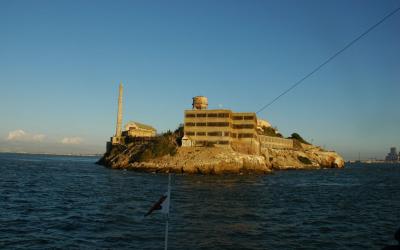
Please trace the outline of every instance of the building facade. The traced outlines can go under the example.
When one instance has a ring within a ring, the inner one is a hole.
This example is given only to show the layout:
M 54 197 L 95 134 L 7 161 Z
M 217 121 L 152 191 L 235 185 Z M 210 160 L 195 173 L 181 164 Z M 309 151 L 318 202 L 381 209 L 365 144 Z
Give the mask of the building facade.
M 305 148 L 301 143 L 295 140 L 282 138 L 275 136 L 268 136 L 263 134 L 263 129 L 272 127 L 268 121 L 257 118 L 256 113 L 252 112 L 234 112 L 228 109 L 208 109 L 208 101 L 206 97 L 202 96 L 198 96 L 193 98 L 192 110 L 185 110 L 184 115 L 184 136 L 182 140 L 182 146 L 186 147 L 209 146 L 213 145 L 220 146 L 230 146 L 236 151 L 251 154 L 266 154 L 267 148 L 282 149 Z
M 137 122 L 131 121 L 125 125 L 125 131 L 122 132 L 122 135 L 126 136 L 135 137 L 152 137 L 156 136 L 156 129 L 152 127 L 152 126 Z
M 227 109 L 218 109 L 208 110 L 208 101 L 206 97 L 193 97 L 193 109 L 184 111 L 184 131 L 183 146 L 203 146 L 216 145 L 227 146 L 229 145 L 239 151 L 245 151 L 251 153 L 255 153 L 255 151 L 259 150 L 259 145 L 256 128 L 257 128 L 257 118 L 255 112 L 247 112 L 243 113 L 233 112 Z
M 397 151 L 396 147 L 391 147 L 389 152 L 386 157 L 386 161 L 390 161 L 393 162 L 399 161 L 399 158 L 400 154 L 397 153 Z
M 226 145 L 228 145 L 247 151 L 253 151 L 258 148 L 257 131 L 257 119 L 255 113 L 236 113 L 226 109 L 205 110 L 194 109 L 194 110 L 185 110 L 184 127 L 184 134 L 187 141 L 184 145 L 189 146 Z

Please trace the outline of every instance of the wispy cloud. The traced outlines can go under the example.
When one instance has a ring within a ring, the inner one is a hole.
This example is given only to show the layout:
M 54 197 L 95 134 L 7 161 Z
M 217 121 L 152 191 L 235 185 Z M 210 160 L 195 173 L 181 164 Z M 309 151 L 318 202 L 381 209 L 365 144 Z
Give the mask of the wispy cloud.
M 32 139 L 35 141 L 42 141 L 47 137 L 43 134 L 36 134 L 32 136 Z
M 77 145 L 82 143 L 83 139 L 79 137 L 64 137 L 61 141 L 62 144 L 64 144 Z
M 21 129 L 16 129 L 18 130 L 11 131 L 9 132 L 7 137 L 6 140 L 9 141 L 28 141 L 41 142 L 47 137 L 43 134 L 31 134 Z

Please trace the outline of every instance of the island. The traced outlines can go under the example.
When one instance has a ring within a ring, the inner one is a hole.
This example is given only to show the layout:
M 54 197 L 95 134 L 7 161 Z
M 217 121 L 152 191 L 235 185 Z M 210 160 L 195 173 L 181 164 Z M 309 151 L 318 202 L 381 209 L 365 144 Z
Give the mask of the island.
M 228 109 L 208 109 L 208 97 L 200 96 L 193 97 L 192 109 L 184 111 L 184 121 L 176 130 L 158 134 L 152 126 L 132 121 L 127 124 L 122 132 L 122 100 L 123 88 L 121 83 L 119 89 L 117 123 L 115 135 L 107 143 L 107 150 L 103 157 L 97 163 L 113 169 L 124 169 L 151 172 L 167 172 L 195 174 L 257 173 L 262 174 L 269 173 L 275 170 L 332 168 L 344 168 L 344 160 L 339 154 L 311 144 L 305 140 L 297 133 L 293 133 L 290 137 L 285 138 L 268 121 L 258 118 L 255 112 L 234 112 Z

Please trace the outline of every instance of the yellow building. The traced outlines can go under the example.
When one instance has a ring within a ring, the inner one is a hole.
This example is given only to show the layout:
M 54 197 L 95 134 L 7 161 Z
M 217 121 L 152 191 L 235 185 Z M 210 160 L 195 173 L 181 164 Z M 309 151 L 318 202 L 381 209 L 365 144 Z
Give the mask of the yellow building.
M 251 153 L 256 153 L 259 149 L 259 145 L 256 128 L 257 128 L 257 118 L 254 112 L 237 113 L 227 109 L 221 109 L 207 110 L 208 102 L 206 97 L 193 97 L 193 110 L 185 110 L 184 127 L 184 131 L 183 146 L 197 146 L 220 145 L 229 145 L 236 150 Z
M 143 124 L 138 122 L 130 121 L 125 126 L 125 131 L 124 131 L 121 133 L 125 136 L 134 137 L 152 137 L 156 136 L 156 129 L 149 125 Z

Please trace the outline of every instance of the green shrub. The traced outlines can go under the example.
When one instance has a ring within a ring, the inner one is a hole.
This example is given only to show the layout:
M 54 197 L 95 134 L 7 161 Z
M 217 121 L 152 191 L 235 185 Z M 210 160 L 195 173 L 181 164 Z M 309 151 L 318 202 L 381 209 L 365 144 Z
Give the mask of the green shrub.
M 145 149 L 145 150 L 141 152 L 138 156 L 138 160 L 141 161 L 147 161 L 153 158 L 153 155 L 151 149 Z
M 179 147 L 182 146 L 182 138 L 184 134 L 184 125 L 182 124 L 180 124 L 178 128 L 174 131 L 174 135 L 176 136 L 176 142 Z
M 297 133 L 291 133 L 293 134 L 289 137 L 287 138 L 290 139 L 295 139 L 301 142 L 302 143 L 311 145 L 310 143 L 305 140 Z
M 176 138 L 171 132 L 168 132 L 156 137 L 154 140 L 140 146 L 140 148 L 133 154 L 131 159 L 133 162 L 137 161 L 141 162 L 150 160 L 154 158 L 161 157 L 165 155 L 175 155 L 177 151 L 177 147 Z
M 181 137 L 184 135 L 184 126 L 183 124 L 179 124 L 178 128 L 174 131 L 174 134 Z
M 276 132 L 276 129 L 275 129 L 271 127 L 263 127 L 263 135 L 275 137 L 282 137 L 280 138 L 284 137 L 279 133 Z

